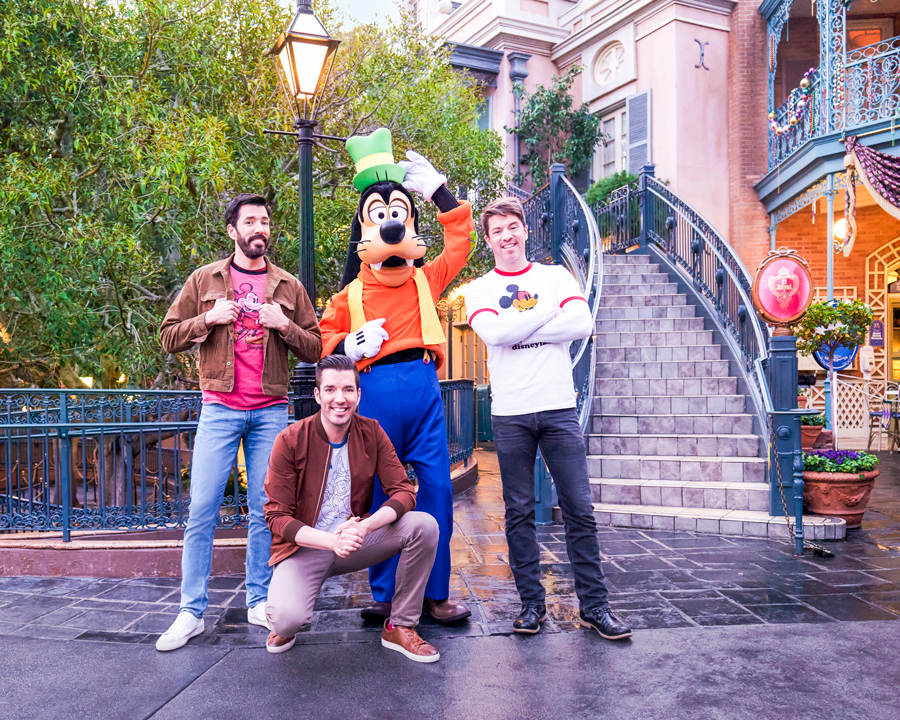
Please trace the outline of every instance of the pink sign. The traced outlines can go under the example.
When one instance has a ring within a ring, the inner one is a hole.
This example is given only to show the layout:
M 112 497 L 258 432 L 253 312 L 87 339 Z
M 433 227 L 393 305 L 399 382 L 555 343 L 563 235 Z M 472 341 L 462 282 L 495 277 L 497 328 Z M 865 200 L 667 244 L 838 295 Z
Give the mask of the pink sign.
M 804 314 L 812 298 L 812 286 L 809 271 L 805 261 L 792 251 L 782 251 L 770 254 L 761 264 L 753 288 L 756 304 L 763 318 L 774 324 L 789 323 L 796 320 Z

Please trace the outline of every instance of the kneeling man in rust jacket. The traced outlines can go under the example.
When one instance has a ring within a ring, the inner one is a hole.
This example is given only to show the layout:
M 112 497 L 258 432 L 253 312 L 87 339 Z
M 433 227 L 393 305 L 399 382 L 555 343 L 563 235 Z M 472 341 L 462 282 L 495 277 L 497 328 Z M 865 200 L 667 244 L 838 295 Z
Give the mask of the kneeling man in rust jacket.
M 293 424 L 279 434 L 272 449 L 265 485 L 267 497 L 265 515 L 272 534 L 270 565 L 274 567 L 265 611 L 272 631 L 267 641 L 268 652 L 281 653 L 293 647 L 296 633 L 310 622 L 318 593 L 327 578 L 364 569 L 400 554 L 391 614 L 382 631 L 382 645 L 420 663 L 436 662 L 441 657 L 436 649 L 419 637 L 415 630 L 422 610 L 425 588 L 434 561 L 439 535 L 438 524 L 430 514 L 414 511 L 416 493 L 385 432 L 376 421 L 356 414 L 360 394 L 359 375 L 354 362 L 344 355 L 330 355 L 317 364 L 315 398 L 322 408 L 318 414 Z M 376 473 L 388 500 L 370 515 Z

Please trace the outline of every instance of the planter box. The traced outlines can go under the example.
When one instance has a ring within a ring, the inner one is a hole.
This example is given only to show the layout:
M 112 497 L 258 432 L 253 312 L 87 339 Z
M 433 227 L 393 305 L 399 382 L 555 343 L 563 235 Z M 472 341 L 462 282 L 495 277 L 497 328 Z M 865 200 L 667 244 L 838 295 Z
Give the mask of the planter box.
M 848 529 L 860 527 L 875 480 L 879 474 L 879 469 L 858 473 L 849 473 L 803 471 L 804 503 L 810 512 L 814 514 L 845 519 Z
M 801 428 L 801 448 L 804 450 L 809 450 L 813 448 L 816 440 L 824 429 L 824 426 L 809 426 L 803 425 Z

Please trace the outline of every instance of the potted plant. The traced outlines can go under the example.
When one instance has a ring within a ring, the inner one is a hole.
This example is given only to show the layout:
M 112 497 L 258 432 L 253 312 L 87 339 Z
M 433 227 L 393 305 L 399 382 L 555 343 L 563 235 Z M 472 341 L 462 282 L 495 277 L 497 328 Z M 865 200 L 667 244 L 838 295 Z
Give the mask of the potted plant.
M 827 419 L 822 415 L 805 415 L 801 417 L 801 437 L 802 449 L 806 450 L 812 449 L 817 438 L 824 428 Z
M 798 349 L 809 356 L 818 351 L 822 352 L 828 357 L 828 370 L 832 389 L 830 415 L 833 424 L 836 420 L 834 355 L 838 347 L 843 346 L 849 347 L 858 346 L 864 343 L 866 334 L 874 319 L 873 311 L 867 304 L 859 300 L 842 299 L 838 301 L 823 301 L 812 303 L 801 321 L 795 328 Z
M 869 497 L 879 472 L 874 466 L 880 461 L 875 455 L 862 451 L 814 450 L 803 454 L 804 504 L 811 513 L 845 519 L 848 528 L 859 528 Z

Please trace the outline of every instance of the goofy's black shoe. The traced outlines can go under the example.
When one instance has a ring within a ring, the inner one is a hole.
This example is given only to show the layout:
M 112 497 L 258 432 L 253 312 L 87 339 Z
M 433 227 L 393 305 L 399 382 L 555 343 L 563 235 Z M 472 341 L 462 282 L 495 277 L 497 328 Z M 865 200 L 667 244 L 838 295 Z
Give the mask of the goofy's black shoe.
M 546 612 L 546 605 L 542 604 L 524 604 L 520 613 L 513 624 L 513 629 L 515 633 L 530 634 L 535 634 L 540 632 L 541 628 L 541 623 L 545 621 L 547 617 Z
M 581 626 L 594 629 L 605 639 L 616 640 L 626 639 L 632 636 L 632 630 L 613 615 L 609 607 L 602 607 L 586 612 L 580 612 Z

